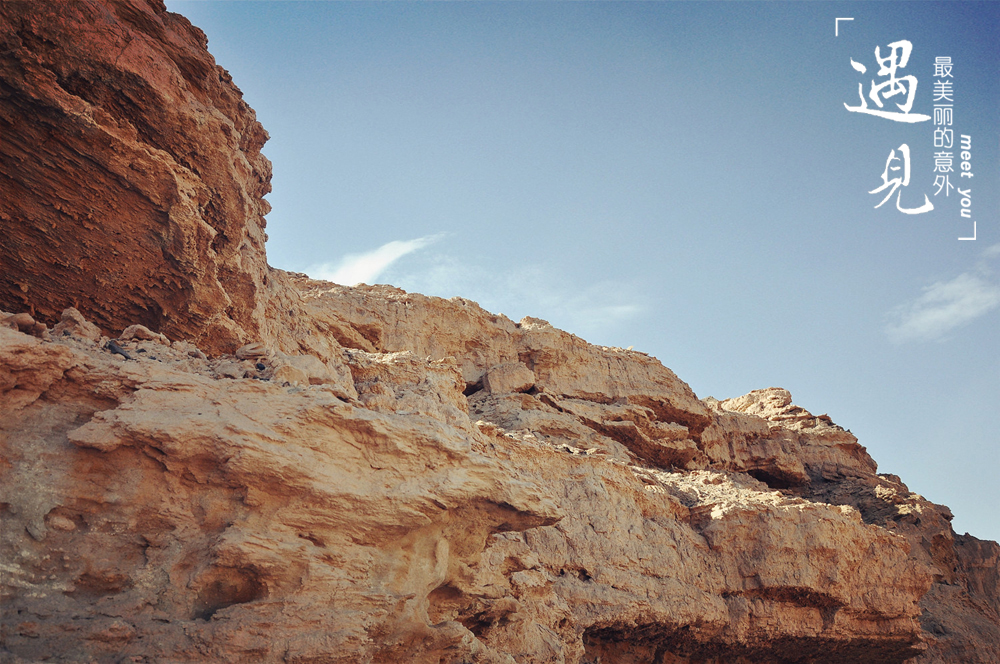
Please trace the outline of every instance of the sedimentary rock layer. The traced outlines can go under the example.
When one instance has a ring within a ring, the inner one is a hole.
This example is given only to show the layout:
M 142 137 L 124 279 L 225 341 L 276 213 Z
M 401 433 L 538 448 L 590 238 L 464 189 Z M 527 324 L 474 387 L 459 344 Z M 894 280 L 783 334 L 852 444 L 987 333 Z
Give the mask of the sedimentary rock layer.
M 5 2 L 0 5 L 0 223 L 4 238 L 0 247 L 0 309 L 29 312 L 51 326 L 66 307 L 76 307 L 105 332 L 118 334 L 128 324 L 141 323 L 176 337 L 195 338 L 208 350 L 232 350 L 260 332 L 268 273 L 264 255 L 264 215 L 270 208 L 262 198 L 270 189 L 271 164 L 259 152 L 268 136 L 230 78 L 206 50 L 206 36 L 180 15 L 167 13 L 161 2 L 138 0 Z

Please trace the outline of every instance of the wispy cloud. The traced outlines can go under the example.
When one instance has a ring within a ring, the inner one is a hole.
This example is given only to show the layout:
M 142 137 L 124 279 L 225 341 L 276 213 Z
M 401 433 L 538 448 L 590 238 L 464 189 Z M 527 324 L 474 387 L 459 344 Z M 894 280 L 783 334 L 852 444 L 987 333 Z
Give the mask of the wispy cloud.
M 529 316 L 545 319 L 558 327 L 596 343 L 628 345 L 634 341 L 627 337 L 629 324 L 646 310 L 641 290 L 632 284 L 615 281 L 582 283 L 553 266 L 491 265 L 487 257 L 464 255 L 460 258 L 446 252 L 424 253 L 407 261 L 397 262 L 403 257 L 425 248 L 447 235 L 442 233 L 403 241 L 392 241 L 368 252 L 343 256 L 338 260 L 312 266 L 302 270 L 314 278 L 351 286 L 361 283 L 388 283 L 412 292 L 448 298 L 458 296 L 475 301 L 488 311 L 504 314 L 514 320 Z
M 961 274 L 949 281 L 939 281 L 925 288 L 921 296 L 890 311 L 885 331 L 891 341 L 897 343 L 932 341 L 942 339 L 950 332 L 969 323 L 1000 306 L 1000 287 L 992 277 L 989 260 L 1000 256 L 1000 243 L 986 249 L 972 270 Z
M 313 278 L 345 285 L 355 285 L 359 283 L 373 284 L 395 261 L 404 256 L 425 247 L 439 239 L 441 235 L 432 235 L 410 240 L 389 242 L 371 251 L 364 253 L 346 255 L 337 262 L 326 263 L 312 266 L 305 271 Z
M 646 310 L 640 290 L 628 284 L 610 281 L 581 284 L 551 266 L 508 266 L 497 272 L 478 264 L 473 265 L 449 255 L 424 257 L 421 269 L 404 272 L 390 271 L 391 283 L 409 291 L 444 297 L 460 296 L 475 301 L 488 311 L 504 314 L 514 320 L 527 316 L 542 318 L 563 329 L 597 343 L 628 344 L 630 340 L 617 337 L 626 333 L 626 325 Z

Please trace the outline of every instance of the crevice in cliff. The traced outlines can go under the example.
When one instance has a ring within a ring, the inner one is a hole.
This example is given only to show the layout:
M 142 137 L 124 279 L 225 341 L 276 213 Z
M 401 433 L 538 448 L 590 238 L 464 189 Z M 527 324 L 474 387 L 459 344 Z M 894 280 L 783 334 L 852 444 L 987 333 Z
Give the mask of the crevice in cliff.
M 762 468 L 752 468 L 745 470 L 747 474 L 764 483 L 770 488 L 780 490 L 786 490 L 801 485 L 801 483 L 796 477 L 790 477 L 786 474 L 769 470 Z
M 467 382 L 464 390 L 463 391 L 463 395 L 467 397 L 471 396 L 483 390 L 484 389 L 483 380 L 481 377 L 478 381 L 474 382 Z
M 722 597 L 746 597 L 752 599 L 759 599 L 767 601 L 792 604 L 796 606 L 823 609 L 839 609 L 844 606 L 843 602 L 828 594 L 817 592 L 807 587 L 779 586 L 769 586 L 744 590 L 727 591 L 722 593 Z
M 736 642 L 728 642 L 694 625 L 674 626 L 655 624 L 591 626 L 584 633 L 583 641 L 586 653 L 582 662 L 628 662 L 632 664 L 793 664 L 843 664 L 847 662 L 863 662 L 867 664 L 900 664 L 922 652 L 922 648 L 909 638 L 837 638 L 821 635 L 797 637 L 775 637 L 769 634 L 749 635 Z
M 192 620 L 210 620 L 218 611 L 231 606 L 252 602 L 267 596 L 267 587 L 256 572 L 250 569 L 229 567 L 213 567 L 198 578 L 199 589 L 192 610 Z
M 657 420 L 666 423 L 676 423 L 687 427 L 691 438 L 700 444 L 702 432 L 712 423 L 711 418 L 707 416 L 677 408 L 661 400 L 640 396 L 630 396 L 628 399 L 629 403 L 651 409 L 655 414 Z
M 75 578 L 74 585 L 74 590 L 68 594 L 81 595 L 85 598 L 97 598 L 121 593 L 133 587 L 133 582 L 127 574 L 111 571 L 88 571 Z

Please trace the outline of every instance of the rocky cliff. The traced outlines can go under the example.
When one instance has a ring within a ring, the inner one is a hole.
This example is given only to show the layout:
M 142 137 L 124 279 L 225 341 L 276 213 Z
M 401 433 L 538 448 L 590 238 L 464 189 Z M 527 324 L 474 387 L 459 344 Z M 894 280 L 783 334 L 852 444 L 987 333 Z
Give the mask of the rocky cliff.
M 87 312 L 104 333 L 118 333 L 123 320 L 141 323 L 176 337 L 194 338 L 210 350 L 233 350 L 261 328 L 268 272 L 263 257 L 265 212 L 270 208 L 262 198 L 270 189 L 270 164 L 259 152 L 268 137 L 228 76 L 207 53 L 205 35 L 180 16 L 166 13 L 161 3 L 77 1 L 44 3 L 5 1 L 0 6 L 0 124 L 2 128 L 0 221 L 6 234 L 0 249 L 0 308 L 30 312 L 51 326 L 70 305 Z
M 787 391 L 771 388 L 726 401 L 700 400 L 674 373 L 643 353 L 591 345 L 536 318 L 514 322 L 463 299 L 440 300 L 385 287 L 344 288 L 266 266 L 263 229 L 270 165 L 259 153 L 266 136 L 232 82 L 206 51 L 204 34 L 154 0 L 0 3 L 0 580 L 0 658 L 6 662 L 422 662 L 445 663 L 1000 662 L 1000 546 L 953 533 L 948 510 L 910 492 L 898 477 L 876 474 L 876 464 L 849 431 L 793 405 Z

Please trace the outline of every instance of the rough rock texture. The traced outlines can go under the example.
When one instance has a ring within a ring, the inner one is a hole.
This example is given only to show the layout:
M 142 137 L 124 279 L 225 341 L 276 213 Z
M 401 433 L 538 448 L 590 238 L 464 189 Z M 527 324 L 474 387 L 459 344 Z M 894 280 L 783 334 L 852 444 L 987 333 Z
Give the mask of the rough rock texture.
M 258 153 L 265 134 L 206 51 L 202 34 L 155 2 L 0 3 L 0 153 L 0 262 L 0 662 L 160 662 L 696 664 L 806 662 L 1000 662 L 1000 546 L 951 531 L 949 511 L 910 492 L 897 477 L 877 474 L 875 463 L 849 431 L 793 405 L 788 392 L 773 387 L 730 400 L 699 399 L 674 373 L 643 353 L 591 345 L 536 318 L 515 323 L 463 299 L 440 300 L 381 286 L 346 288 L 265 267 L 262 228 L 268 164 Z
M 13 660 L 112 661 L 135 656 L 153 661 L 434 662 L 810 662 L 994 661 L 1000 634 L 997 612 L 998 547 L 951 531 L 948 511 L 908 492 L 896 477 L 875 475 L 874 464 L 849 433 L 792 405 L 787 391 L 770 388 L 734 400 L 701 402 L 675 376 L 642 353 L 590 346 L 535 319 L 515 324 L 465 301 L 428 298 L 385 287 L 349 289 L 297 279 L 311 308 L 334 298 L 348 309 L 360 298 L 403 340 L 409 326 L 388 311 L 404 312 L 440 347 L 341 349 L 352 378 L 345 384 L 323 373 L 320 359 L 247 348 L 238 356 L 207 357 L 191 344 L 133 330 L 116 355 L 71 311 L 65 332 L 29 334 L 0 326 L 2 494 L 3 642 Z M 482 389 L 479 378 L 519 357 L 534 357 L 532 387 L 515 380 L 507 391 Z M 500 357 L 456 358 L 444 332 L 457 329 L 490 344 Z
M 264 259 L 264 215 L 270 208 L 262 198 L 270 189 L 271 164 L 259 152 L 268 137 L 226 72 L 207 54 L 205 35 L 179 15 L 167 13 L 159 0 L 3 1 L 0 5 L 0 229 L 4 237 L 0 247 L 0 309 L 31 312 L 41 323 L 55 324 L 63 308 L 76 307 L 107 334 L 137 322 L 171 336 L 197 339 L 208 350 L 231 350 L 262 329 L 269 270 Z

